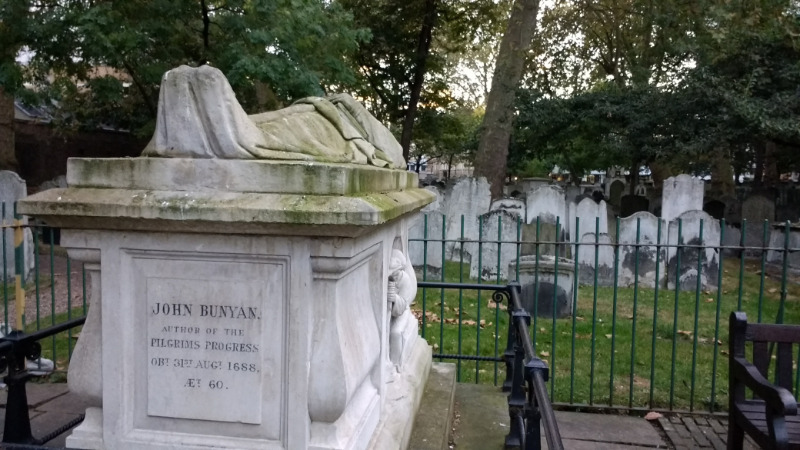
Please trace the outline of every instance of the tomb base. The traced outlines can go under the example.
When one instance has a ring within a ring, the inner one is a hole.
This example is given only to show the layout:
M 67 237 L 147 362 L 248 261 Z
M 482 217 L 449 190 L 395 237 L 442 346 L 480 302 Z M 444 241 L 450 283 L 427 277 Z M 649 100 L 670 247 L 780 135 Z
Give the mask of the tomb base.
M 73 432 L 68 444 L 83 448 L 130 449 L 351 449 L 382 448 L 387 441 L 405 446 L 430 366 L 430 349 L 418 335 L 406 340 L 405 362 L 399 367 L 391 362 L 390 307 L 387 301 L 390 256 L 395 248 L 407 253 L 408 227 L 413 214 L 433 199 L 431 193 L 417 188 L 415 173 L 341 164 L 136 158 L 119 160 L 72 159 L 68 166 L 68 188 L 45 191 L 20 202 L 19 210 L 63 229 L 62 243 L 73 255 L 91 255 L 93 275 L 100 281 L 89 303 L 100 307 L 100 320 L 88 322 L 84 334 L 100 337 L 87 352 L 101 355 L 71 366 L 70 372 L 88 392 L 98 385 L 102 404 L 87 411 L 87 422 Z

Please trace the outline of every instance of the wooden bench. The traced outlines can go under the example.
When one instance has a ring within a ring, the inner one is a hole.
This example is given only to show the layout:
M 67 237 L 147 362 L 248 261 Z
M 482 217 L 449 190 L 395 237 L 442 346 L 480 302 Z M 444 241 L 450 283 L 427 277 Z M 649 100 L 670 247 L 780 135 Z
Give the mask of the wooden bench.
M 746 314 L 742 312 L 733 312 L 730 317 L 730 327 L 729 416 L 728 449 L 742 449 L 745 431 L 761 447 L 767 449 L 800 449 L 800 419 L 797 400 L 792 394 L 793 378 L 793 356 L 792 345 L 800 342 L 800 325 L 748 324 Z M 773 349 L 777 349 L 773 374 L 777 377 L 775 385 L 768 381 L 767 376 Z M 744 355 L 747 341 L 753 342 L 753 362 L 748 361 Z M 754 398 L 745 398 L 745 388 L 750 388 Z

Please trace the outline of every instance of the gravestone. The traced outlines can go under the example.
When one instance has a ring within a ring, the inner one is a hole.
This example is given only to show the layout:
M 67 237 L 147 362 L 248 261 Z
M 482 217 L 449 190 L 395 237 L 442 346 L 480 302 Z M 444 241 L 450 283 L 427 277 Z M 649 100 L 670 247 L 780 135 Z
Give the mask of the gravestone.
M 467 243 L 468 252 L 473 255 L 470 270 L 470 278 L 488 280 L 509 280 L 509 275 L 505 270 L 510 262 L 516 259 L 517 255 L 518 225 L 522 226 L 518 219 L 518 215 L 503 209 L 498 209 L 480 216 L 482 229 L 481 240 L 485 243 Z
M 575 214 L 571 221 L 570 231 L 574 231 L 577 223 L 578 228 L 578 232 L 582 235 L 589 232 L 598 232 L 602 234 L 608 232 L 607 206 L 605 201 L 596 202 L 591 198 L 583 198 L 575 207 Z
M 620 206 L 620 218 L 628 217 L 639 212 L 648 212 L 650 203 L 647 197 L 639 195 L 625 195 L 621 197 Z
M 702 210 L 703 206 L 704 190 L 704 183 L 702 179 L 689 176 L 690 175 L 683 174 L 669 178 L 664 181 L 663 187 L 661 209 L 661 217 L 667 224 L 685 212 L 695 210 Z
M 740 227 L 726 223 L 724 229 L 724 235 L 722 241 L 724 247 L 738 247 L 742 245 Z M 740 257 L 742 251 L 735 248 L 725 248 L 722 253 L 726 256 Z
M 508 269 L 509 273 L 519 273 L 518 281 L 521 285 L 521 298 L 522 306 L 533 316 L 553 318 L 554 312 L 557 319 L 571 316 L 573 311 L 574 293 L 574 261 L 566 258 L 557 258 L 550 256 L 525 256 L 516 261 L 511 262 Z
M 794 250 L 800 250 L 800 229 L 796 226 L 792 226 L 789 231 L 789 236 L 787 242 L 785 224 L 776 224 L 772 229 L 769 247 L 774 249 L 769 250 L 767 254 L 767 261 L 773 263 L 783 265 L 784 255 L 787 259 L 787 266 L 793 269 L 800 269 L 800 251 L 791 251 Z M 789 252 L 785 255 L 783 250 L 778 250 L 788 248 Z
M 680 243 L 689 247 L 668 247 L 667 252 L 667 280 L 669 289 L 675 289 L 676 283 L 680 290 L 694 291 L 698 286 L 701 291 L 716 291 L 718 279 L 720 235 L 720 225 L 718 221 L 703 211 L 686 211 L 669 223 L 668 237 L 670 246 L 676 246 Z M 700 234 L 702 223 L 702 239 Z M 691 246 L 703 246 L 698 248 Z
M 73 360 L 69 375 L 71 390 L 90 402 L 85 421 L 67 438 L 67 447 L 93 449 L 177 449 L 222 448 L 361 449 L 406 448 L 431 361 L 431 349 L 417 334 L 417 323 L 406 309 L 416 285 L 408 256 L 408 228 L 415 214 L 434 198 L 431 192 L 418 188 L 417 176 L 370 153 L 386 145 L 397 151 L 399 144 L 356 135 L 367 128 L 343 124 L 342 136 L 326 126 L 322 136 L 307 135 L 291 126 L 284 129 L 285 141 L 273 133 L 266 139 L 276 145 L 302 139 L 335 140 L 345 148 L 327 147 L 319 151 L 352 162 L 336 164 L 311 160 L 307 153 L 279 155 L 300 161 L 244 157 L 249 151 L 270 154 L 264 146 L 251 147 L 261 133 L 275 132 L 270 117 L 245 116 L 221 73 L 211 68 L 181 68 L 163 78 L 156 136 L 168 137 L 169 146 L 156 139 L 149 151 L 204 151 L 215 156 L 105 159 L 71 158 L 66 171 L 70 188 L 49 190 L 20 201 L 19 210 L 62 228 L 62 243 L 73 259 L 85 262 L 95 274 L 89 316 L 98 305 L 102 310 L 99 322 L 87 320 L 77 346 L 97 343 L 88 353 L 100 354 L 96 359 Z M 342 112 L 343 120 L 372 121 L 344 104 L 328 110 L 330 117 L 313 117 L 314 105 L 299 107 L 300 121 L 320 123 Z M 207 147 L 193 145 L 204 136 L 181 137 L 181 118 L 193 121 L 191 132 L 204 132 L 209 117 Z M 184 90 L 193 94 L 182 101 Z M 197 117 L 185 114 L 196 108 Z
M 504 198 L 492 202 L 488 211 L 503 210 L 518 217 L 525 223 L 526 219 L 526 206 L 524 201 L 513 198 Z
M 578 282 L 583 285 L 594 285 L 596 281 L 597 286 L 614 286 L 614 243 L 608 234 L 604 233 L 597 235 L 594 233 L 585 233 L 581 238 L 578 253 L 579 274 L 578 277 Z
M 15 235 L 14 230 L 11 226 L 15 221 L 15 203 L 27 195 L 27 188 L 25 182 L 13 171 L 0 171 L 0 204 L 2 208 L 2 223 L 9 227 L 2 231 L 5 233 L 3 252 L 3 261 L 0 261 L 0 267 L 5 267 L 3 274 L 3 280 L 7 283 L 13 285 L 18 266 L 15 256 Z M 23 252 L 22 271 L 21 275 L 24 281 L 28 278 L 34 268 L 33 239 L 30 228 L 24 228 L 22 245 Z M 21 218 L 21 225 L 27 224 L 27 220 Z
M 609 190 L 609 203 L 615 206 L 615 207 L 619 207 L 622 195 L 625 188 L 625 184 L 622 180 L 616 179 L 611 184 Z
M 620 245 L 619 254 L 620 261 L 618 286 L 633 286 L 638 278 L 639 286 L 652 288 L 664 280 L 667 274 L 665 268 L 666 254 L 664 246 L 659 249 L 658 245 L 665 245 L 667 241 L 667 225 L 657 217 L 647 212 L 639 212 L 620 220 L 620 235 L 618 241 Z
M 759 194 L 755 194 L 747 197 L 742 204 L 741 209 L 742 219 L 746 220 L 745 237 L 745 247 L 765 247 L 770 241 L 770 233 L 772 229 L 771 222 L 774 221 L 775 213 L 775 202 L 763 195 Z M 761 251 L 757 249 L 748 249 L 745 253 L 749 256 L 761 256 Z
M 437 279 L 441 276 L 443 248 L 442 243 L 443 218 L 442 209 L 442 201 L 443 193 L 438 187 L 428 186 L 424 188 L 436 196 L 434 201 L 423 208 L 414 220 L 409 229 L 409 246 L 410 258 L 414 267 L 419 271 L 420 276 L 426 279 Z M 423 240 L 427 239 L 427 243 Z
M 710 200 L 703 205 L 703 210 L 716 219 L 721 220 L 725 217 L 726 205 L 725 203 L 719 200 Z
M 539 254 L 555 255 L 558 248 L 558 253 L 563 255 L 566 251 L 565 246 L 556 244 L 556 242 L 563 242 L 567 234 L 565 221 L 568 221 L 564 192 L 560 187 L 552 185 L 540 187 L 528 195 L 526 207 L 528 225 L 523 228 L 523 241 L 527 242 L 522 249 L 522 255 L 533 255 L 536 250 L 535 242 L 540 242 L 539 249 Z M 539 231 L 537 240 L 537 220 Z
M 445 228 L 447 239 L 454 241 L 445 243 L 446 260 L 470 262 L 472 255 L 467 252 L 462 253 L 462 247 L 460 243 L 455 241 L 462 238 L 466 240 L 477 240 L 479 236 L 478 217 L 489 211 L 491 196 L 488 183 L 485 178 L 464 177 L 459 179 L 453 184 L 449 185 L 445 193 L 443 203 L 443 212 L 446 222 Z

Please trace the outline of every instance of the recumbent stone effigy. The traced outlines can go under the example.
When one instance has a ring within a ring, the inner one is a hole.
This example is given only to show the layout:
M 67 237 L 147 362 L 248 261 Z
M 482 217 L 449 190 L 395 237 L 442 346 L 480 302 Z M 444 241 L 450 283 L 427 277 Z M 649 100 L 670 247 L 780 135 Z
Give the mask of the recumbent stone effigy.
M 69 160 L 66 188 L 52 189 L 22 200 L 19 210 L 63 229 L 62 242 L 73 258 L 85 262 L 92 286 L 89 313 L 69 373 L 70 387 L 90 403 L 85 422 L 68 437 L 68 446 L 93 449 L 190 449 L 213 448 L 325 449 L 406 448 L 431 361 L 431 349 L 416 333 L 416 322 L 408 309 L 417 285 L 408 258 L 408 228 L 414 214 L 434 198 L 430 192 L 418 188 L 417 175 L 406 171 L 399 144 L 364 108 L 348 96 L 306 99 L 278 112 L 247 116 L 220 71 L 207 67 L 181 67 L 164 74 L 156 131 L 142 158 Z

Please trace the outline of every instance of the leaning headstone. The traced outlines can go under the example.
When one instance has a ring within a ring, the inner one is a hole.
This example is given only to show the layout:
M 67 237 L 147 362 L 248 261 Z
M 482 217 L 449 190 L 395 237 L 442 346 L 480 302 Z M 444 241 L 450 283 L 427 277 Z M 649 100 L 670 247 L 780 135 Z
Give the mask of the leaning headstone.
M 675 177 L 671 177 L 664 181 L 663 188 L 661 210 L 661 218 L 668 223 L 687 211 L 698 210 L 703 210 L 704 187 L 704 183 L 702 179 L 693 177 L 684 173 Z
M 628 217 L 639 212 L 648 212 L 650 203 L 647 197 L 639 195 L 625 195 L 621 197 L 620 206 L 620 218 Z
M 597 235 L 594 233 L 585 233 L 581 238 L 578 252 L 578 259 L 579 269 L 578 282 L 582 285 L 594 285 L 595 283 L 599 286 L 613 286 L 614 282 L 614 243 L 608 234 L 604 233 Z
M 3 274 L 3 280 L 7 283 L 12 283 L 17 273 L 17 266 L 15 244 L 15 234 L 12 226 L 14 222 L 15 202 L 27 196 L 27 188 L 25 182 L 14 171 L 0 171 L 0 206 L 2 206 L 2 224 L 9 227 L 4 229 L 5 237 L 2 252 L 3 261 L 0 261 L 0 268 L 5 267 Z M 33 269 L 34 264 L 33 245 L 33 237 L 29 228 L 23 228 L 23 235 L 23 279 L 27 279 Z M 21 219 L 23 225 L 27 223 L 27 219 Z
M 675 289 L 676 283 L 680 290 L 695 290 L 699 279 L 700 290 L 716 290 L 718 280 L 720 233 L 720 223 L 704 211 L 696 210 L 685 212 L 669 223 L 668 237 L 670 246 L 667 251 L 668 283 L 668 289 Z M 678 248 L 679 243 L 687 247 Z M 702 240 L 700 233 L 702 223 Z
M 775 202 L 763 195 L 758 194 L 747 197 L 742 204 L 741 209 L 742 219 L 746 219 L 745 242 L 745 247 L 764 247 L 770 242 L 771 222 L 774 221 L 775 213 Z M 746 254 L 750 256 L 760 256 L 761 251 L 755 248 L 746 250 Z
M 488 183 L 485 178 L 464 177 L 459 179 L 446 190 L 444 197 L 442 209 L 446 221 L 445 230 L 447 239 L 454 241 L 446 243 L 445 250 L 447 260 L 468 262 L 472 259 L 470 253 L 462 252 L 463 246 L 455 241 L 460 239 L 476 241 L 479 237 L 478 222 L 477 217 L 489 211 L 491 196 Z
M 409 229 L 409 251 L 412 264 L 419 273 L 420 279 L 439 279 L 441 275 L 442 263 L 442 241 L 443 219 L 441 199 L 443 195 L 440 189 L 434 186 L 428 186 L 423 188 L 437 196 L 434 201 L 421 210 Z
M 511 262 L 508 269 L 509 273 L 514 274 L 518 271 L 523 307 L 532 315 L 536 315 L 540 317 L 551 317 L 562 318 L 571 316 L 573 312 L 574 292 L 574 261 L 566 258 L 557 258 L 550 256 L 525 256 L 516 261 Z
M 619 273 L 619 286 L 633 286 L 638 278 L 639 286 L 654 287 L 666 277 L 665 264 L 665 247 L 658 247 L 666 244 L 668 230 L 663 221 L 648 212 L 639 212 L 620 220 L 619 253 L 620 262 Z
M 517 258 L 517 243 L 518 229 L 521 225 L 516 214 L 502 209 L 498 209 L 480 216 L 482 230 L 480 243 L 468 243 L 468 251 L 472 256 L 470 271 L 470 278 L 487 280 L 508 280 L 509 275 L 506 271 L 509 263 Z

